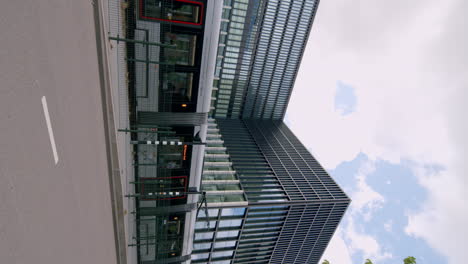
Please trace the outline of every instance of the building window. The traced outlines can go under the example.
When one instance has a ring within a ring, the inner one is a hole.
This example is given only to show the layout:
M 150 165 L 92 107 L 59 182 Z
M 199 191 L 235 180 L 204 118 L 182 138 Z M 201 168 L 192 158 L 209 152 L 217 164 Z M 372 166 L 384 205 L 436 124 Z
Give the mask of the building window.
M 240 185 L 238 184 L 204 184 L 202 187 L 204 191 L 219 191 L 236 190 L 240 190 Z
M 235 176 L 232 174 L 203 174 L 202 179 L 205 180 L 235 180 Z M 220 112 L 219 107 L 218 105 L 217 111 Z
M 238 230 L 234 231 L 223 231 L 217 232 L 217 236 L 215 237 L 220 238 L 237 237 L 239 235 L 239 231 Z
M 234 194 L 216 195 L 210 195 L 208 192 L 207 199 L 206 197 L 208 203 L 213 203 L 232 202 L 236 202 L 245 201 L 244 196 L 241 194 Z
M 246 210 L 245 208 L 226 208 L 222 210 L 222 216 L 243 216 Z
M 225 241 L 221 242 L 217 242 L 216 241 L 215 248 L 226 248 L 235 247 L 236 243 L 236 241 Z
M 217 217 L 218 215 L 219 209 L 208 209 L 208 217 Z M 207 217 L 205 210 L 200 210 L 198 216 L 198 218 Z
M 206 249 L 210 249 L 212 245 L 211 243 L 194 243 L 194 249 L 197 250 Z
M 233 253 L 233 251 L 232 250 L 228 251 L 215 252 L 212 254 L 212 258 L 230 257 L 232 257 Z M 226 262 L 229 263 L 231 262 Z
M 213 239 L 214 233 L 212 232 L 207 232 L 203 233 L 196 233 L 195 236 L 195 240 L 196 240 Z
M 216 225 L 217 221 L 209 221 L 209 223 L 203 220 L 204 221 L 197 221 L 195 225 L 196 230 L 197 229 L 201 229 L 214 228 Z
M 230 220 L 223 220 L 219 221 L 219 227 L 240 227 L 242 223 L 242 220 L 240 219 L 234 219 Z
M 203 253 L 201 254 L 193 254 L 192 256 L 192 260 L 207 259 L 209 255 L 209 253 Z
M 202 25 L 203 3 L 187 0 L 140 0 L 140 17 L 144 19 L 148 19 L 165 21 L 177 23 L 197 25 Z

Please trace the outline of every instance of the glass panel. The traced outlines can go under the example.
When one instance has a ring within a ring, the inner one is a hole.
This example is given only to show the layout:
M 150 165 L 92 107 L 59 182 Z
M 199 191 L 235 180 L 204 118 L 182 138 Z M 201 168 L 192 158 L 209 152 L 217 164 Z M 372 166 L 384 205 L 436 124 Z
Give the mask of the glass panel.
M 208 209 L 208 216 L 211 217 L 217 217 L 218 215 L 219 209 Z M 206 217 L 205 209 L 204 211 L 203 209 L 199 211 L 198 218 L 205 217 Z
M 231 260 L 225 260 L 221 261 L 213 261 L 209 263 L 216 264 L 230 264 L 231 262 Z
M 212 239 L 213 239 L 213 237 L 214 233 L 212 232 L 203 232 L 201 233 L 196 233 L 195 236 L 195 240 Z
M 170 95 L 173 102 L 183 102 L 191 100 L 193 83 L 193 73 L 179 72 L 170 72 L 168 73 L 164 73 L 163 91 L 166 96 Z
M 167 32 L 166 35 L 166 42 L 171 44 L 176 45 L 176 48 L 168 48 L 164 49 L 165 59 L 167 63 L 176 64 L 181 65 L 194 66 L 195 59 L 196 41 L 196 36 L 187 34 L 179 34 Z
M 211 221 L 210 220 L 209 225 L 208 227 L 208 222 L 206 221 L 197 221 L 196 224 L 195 228 L 198 229 L 214 228 L 216 225 L 216 221 Z
M 287 209 L 290 207 L 286 206 L 260 206 L 258 207 L 252 207 L 249 211 L 249 213 L 251 213 L 255 211 L 256 210 L 260 210 L 267 211 L 271 209 L 275 210 L 282 209 Z
M 235 247 L 236 243 L 236 241 L 224 241 L 222 242 L 216 242 L 215 247 L 216 248 L 234 247 Z
M 217 232 L 217 238 L 233 237 L 237 237 L 239 235 L 239 231 L 237 230 L 233 231 L 221 231 Z
M 192 257 L 191 257 L 193 260 L 204 259 L 208 258 L 209 254 L 210 253 L 204 253 L 202 254 L 192 254 Z
M 212 253 L 212 258 L 223 257 L 231 257 L 233 255 L 233 251 L 231 249 L 230 251 L 226 251 L 216 252 Z M 229 261 L 228 263 L 230 263 Z
M 144 11 L 144 16 L 156 18 L 161 18 L 162 6 L 161 0 L 145 0 L 144 2 L 144 6 L 142 7 Z
M 143 16 L 146 17 L 161 19 L 165 20 L 180 21 L 194 23 L 200 23 L 200 14 L 201 6 L 197 4 L 192 3 L 178 2 L 180 1 L 167 2 L 163 0 L 144 0 L 143 11 Z
M 221 220 L 219 223 L 219 227 L 240 227 L 242 222 L 242 220 L 240 219 L 234 219 L 230 220 Z
M 235 174 L 203 174 L 203 180 L 232 180 L 236 179 L 234 175 Z
M 276 202 L 289 201 L 286 199 L 270 199 L 268 200 L 254 200 L 257 202 L 264 202 L 262 203 L 269 202 Z M 255 199 L 255 197 L 252 197 L 252 199 Z
M 238 184 L 204 184 L 202 187 L 203 190 L 208 191 L 216 191 L 233 190 L 240 190 L 240 185 Z
M 235 202 L 244 201 L 244 196 L 241 194 L 233 194 L 217 195 L 213 195 L 207 194 L 207 202 L 210 203 L 232 202 Z
M 222 210 L 222 216 L 240 216 L 244 215 L 244 214 L 246 210 L 245 208 L 226 208 Z
M 194 248 L 195 250 L 202 249 L 210 249 L 212 244 L 213 243 L 194 243 Z
M 167 146 L 161 147 L 159 151 L 159 167 L 161 168 L 172 169 L 178 169 L 182 167 L 183 159 L 183 153 L 184 149 L 183 146 L 171 146 Z
M 230 13 L 230 9 L 223 9 L 222 18 L 227 19 L 229 19 Z
M 199 23 L 199 17 L 200 7 L 197 5 L 179 2 L 174 2 L 173 7 L 172 9 L 168 8 L 166 13 L 167 17 L 167 19 L 172 20 L 190 22 L 195 23 Z

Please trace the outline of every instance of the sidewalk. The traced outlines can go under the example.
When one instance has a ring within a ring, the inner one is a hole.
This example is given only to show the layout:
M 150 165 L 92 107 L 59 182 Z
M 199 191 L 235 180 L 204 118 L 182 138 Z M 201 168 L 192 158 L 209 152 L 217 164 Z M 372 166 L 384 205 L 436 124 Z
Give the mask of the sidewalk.
M 124 198 L 124 194 L 133 193 L 133 187 L 129 182 L 133 179 L 132 152 L 130 148 L 130 135 L 122 132 L 118 132 L 118 129 L 129 127 L 128 112 L 128 102 L 127 104 L 128 93 L 126 77 L 125 45 L 123 42 L 109 41 L 109 36 L 123 35 L 122 16 L 123 10 L 119 0 L 101 0 L 94 3 L 95 9 L 98 47 L 100 56 L 99 61 L 101 68 L 101 74 L 103 81 L 102 87 L 104 88 L 105 102 L 104 108 L 107 113 L 108 118 L 106 126 L 110 145 L 109 153 L 111 157 L 112 171 L 111 190 L 113 197 L 114 225 L 116 240 L 116 246 L 119 264 L 130 264 L 137 263 L 137 252 L 136 247 L 127 247 L 132 242 L 132 238 L 136 236 L 136 224 L 131 216 L 131 212 L 135 211 L 133 199 Z

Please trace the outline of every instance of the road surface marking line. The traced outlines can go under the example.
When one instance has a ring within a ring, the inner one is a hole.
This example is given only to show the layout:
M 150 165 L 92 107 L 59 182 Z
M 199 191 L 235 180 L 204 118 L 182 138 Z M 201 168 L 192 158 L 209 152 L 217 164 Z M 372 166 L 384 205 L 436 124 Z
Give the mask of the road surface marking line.
M 58 156 L 57 152 L 56 145 L 52 128 L 51 124 L 50 117 L 47 104 L 46 97 L 44 96 L 41 98 L 44 114 L 46 122 L 51 145 L 55 162 L 55 164 L 57 164 L 59 159 Z

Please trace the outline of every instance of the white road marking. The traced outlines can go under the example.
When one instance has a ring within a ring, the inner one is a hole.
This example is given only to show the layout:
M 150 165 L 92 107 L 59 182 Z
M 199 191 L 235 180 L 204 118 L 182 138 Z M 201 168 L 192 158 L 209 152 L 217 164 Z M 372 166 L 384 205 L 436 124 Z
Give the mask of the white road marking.
M 52 149 L 55 162 L 55 164 L 57 164 L 59 159 L 58 157 L 56 145 L 52 128 L 51 124 L 50 117 L 47 104 L 46 98 L 44 95 L 41 99 L 44 113 L 45 118 L 49 135 L 51 147 Z

